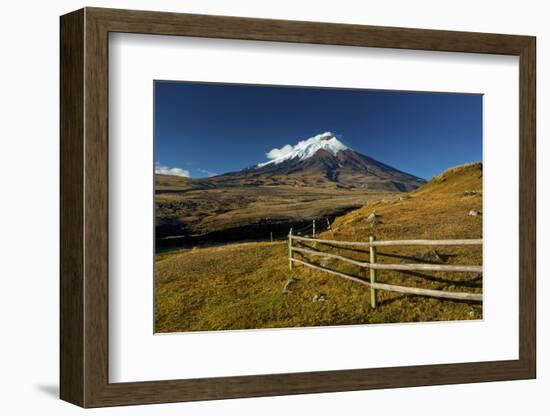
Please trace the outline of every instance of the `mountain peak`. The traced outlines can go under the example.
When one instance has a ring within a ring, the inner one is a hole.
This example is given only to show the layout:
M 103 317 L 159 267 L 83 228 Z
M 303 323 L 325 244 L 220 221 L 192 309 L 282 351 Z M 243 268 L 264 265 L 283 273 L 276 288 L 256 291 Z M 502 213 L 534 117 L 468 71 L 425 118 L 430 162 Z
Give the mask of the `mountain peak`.
M 315 155 L 321 149 L 326 151 L 335 156 L 340 152 L 349 148 L 345 145 L 331 132 L 325 132 L 301 141 L 294 145 L 288 144 L 279 149 L 276 148 L 265 154 L 271 160 L 259 164 L 255 167 L 260 168 L 269 165 L 275 164 L 275 165 L 285 161 L 294 159 L 303 160 L 307 159 Z

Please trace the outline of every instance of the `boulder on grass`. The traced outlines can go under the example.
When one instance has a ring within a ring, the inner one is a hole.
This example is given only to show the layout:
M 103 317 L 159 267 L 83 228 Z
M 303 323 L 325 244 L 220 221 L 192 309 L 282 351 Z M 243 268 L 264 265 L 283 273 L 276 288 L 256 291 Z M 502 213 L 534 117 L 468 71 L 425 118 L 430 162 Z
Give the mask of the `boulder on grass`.
M 367 215 L 366 221 L 372 225 L 376 225 L 380 222 L 379 217 L 375 212 L 372 212 L 368 217 Z
M 289 293 L 294 285 L 300 280 L 297 279 L 292 277 L 288 279 L 283 289 L 282 293 L 285 294 Z
M 322 267 L 326 267 L 330 265 L 332 259 L 327 257 L 322 257 L 319 263 Z
M 443 260 L 435 249 L 432 249 L 425 252 L 419 254 L 415 256 L 418 260 L 424 261 L 441 263 Z
M 315 302 L 322 302 L 326 301 L 327 297 L 326 294 L 322 293 L 319 293 L 314 295 L 313 300 Z

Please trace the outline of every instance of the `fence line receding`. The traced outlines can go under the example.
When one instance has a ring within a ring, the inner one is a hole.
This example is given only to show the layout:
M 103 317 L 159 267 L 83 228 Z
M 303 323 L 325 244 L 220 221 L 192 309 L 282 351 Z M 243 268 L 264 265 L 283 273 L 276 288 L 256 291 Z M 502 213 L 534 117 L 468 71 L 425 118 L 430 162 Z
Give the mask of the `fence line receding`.
M 292 271 L 293 263 L 300 264 L 307 267 L 328 273 L 363 284 L 370 288 L 371 296 L 371 305 L 374 309 L 377 303 L 376 290 L 384 290 L 402 293 L 448 299 L 475 301 L 481 302 L 484 296 L 478 293 L 454 292 L 394 285 L 376 282 L 376 270 L 419 271 L 461 272 L 474 273 L 482 273 L 482 266 L 476 265 L 449 265 L 413 263 L 409 264 L 396 264 L 376 263 L 376 247 L 387 246 L 451 246 L 482 245 L 483 239 L 426 240 L 407 240 L 377 241 L 371 236 L 367 242 L 342 241 L 313 238 L 293 235 L 291 228 L 288 238 L 288 253 L 289 267 Z M 306 260 L 294 258 L 294 252 L 339 260 L 362 268 L 369 271 L 369 281 L 348 274 L 310 263 Z M 360 246 L 369 248 L 370 261 L 361 261 L 311 248 L 298 247 L 293 244 L 293 240 L 306 242 L 319 243 L 340 246 Z

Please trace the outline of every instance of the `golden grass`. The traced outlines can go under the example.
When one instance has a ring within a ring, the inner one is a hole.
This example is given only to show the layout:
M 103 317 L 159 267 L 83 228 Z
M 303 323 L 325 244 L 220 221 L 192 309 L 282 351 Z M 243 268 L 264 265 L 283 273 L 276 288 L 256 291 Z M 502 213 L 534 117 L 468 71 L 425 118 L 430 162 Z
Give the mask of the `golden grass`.
M 288 268 L 287 244 L 279 243 L 244 243 L 197 249 L 159 255 L 156 262 L 156 332 L 196 331 L 357 324 L 479 319 L 483 316 L 481 304 L 406 295 L 378 290 L 378 307 L 373 310 L 370 306 L 370 292 L 365 286 L 298 265 L 291 273 Z M 326 232 L 321 237 L 340 240 L 366 241 L 371 234 L 379 240 L 424 238 L 429 239 L 478 238 L 482 236 L 482 215 L 475 217 L 468 215 L 470 210 L 482 211 L 481 182 L 481 165 L 470 165 L 443 173 L 419 190 L 409 194 L 404 198 L 393 197 L 374 202 L 338 218 L 332 226 L 336 233 Z M 377 281 L 407 286 L 453 291 L 482 292 L 482 277 L 469 273 L 400 272 L 377 271 Z M 436 247 L 446 264 L 482 264 L 482 251 L 480 246 L 463 247 Z M 415 262 L 417 255 L 430 249 L 429 247 L 378 248 L 378 261 L 388 263 Z M 354 266 L 310 256 L 309 260 L 329 268 L 360 276 L 363 272 Z M 368 252 L 323 246 L 319 244 L 316 248 L 367 260 Z M 299 280 L 286 295 L 281 292 L 290 276 Z M 381 222 L 372 226 L 367 218 L 374 211 Z M 326 295 L 326 301 L 313 302 L 314 295 L 322 293 Z

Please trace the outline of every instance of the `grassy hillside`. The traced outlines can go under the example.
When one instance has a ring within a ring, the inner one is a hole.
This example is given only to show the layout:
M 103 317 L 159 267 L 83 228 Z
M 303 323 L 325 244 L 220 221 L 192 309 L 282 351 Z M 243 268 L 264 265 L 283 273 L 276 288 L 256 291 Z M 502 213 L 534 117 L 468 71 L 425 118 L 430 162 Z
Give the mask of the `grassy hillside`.
M 445 171 L 441 174 L 431 179 L 427 184 L 415 191 L 415 195 L 420 195 L 430 193 L 453 194 L 468 193 L 482 192 L 482 162 L 474 162 L 456 166 Z
M 369 291 L 362 285 L 297 265 L 291 273 L 288 268 L 287 245 L 280 243 L 245 243 L 186 250 L 156 257 L 156 332 L 194 331 L 374 323 L 480 319 L 482 315 L 482 304 L 437 299 L 378 291 L 379 306 L 373 310 L 369 304 Z M 333 231 L 324 232 L 322 237 L 340 240 L 367 241 L 370 234 L 381 240 L 394 239 L 479 238 L 482 234 L 482 164 L 470 164 L 450 170 L 435 178 L 417 191 L 399 196 L 383 197 L 336 219 L 332 225 Z M 403 272 L 378 271 L 377 280 L 381 282 L 433 289 L 481 293 L 482 289 L 482 276 L 469 273 Z M 464 247 L 435 247 L 440 260 L 429 257 L 429 247 L 379 248 L 378 261 L 387 263 L 438 262 L 445 264 L 482 264 L 482 251 L 480 246 Z M 309 260 L 323 266 L 358 276 L 364 274 L 357 267 L 311 256 Z M 323 246 L 319 243 L 316 248 L 360 259 L 368 259 L 368 252 Z M 283 290 L 289 278 L 297 279 L 285 294 Z M 478 212 L 476 216 L 469 215 L 472 210 Z
M 305 326 L 357 323 L 358 317 L 367 316 L 369 312 L 365 291 L 356 284 L 332 278 L 328 275 L 314 274 L 302 270 L 291 274 L 299 280 L 287 294 L 281 293 L 290 275 L 286 259 L 287 245 L 280 243 L 255 243 L 233 244 L 215 248 L 198 249 L 173 256 L 157 263 L 156 331 L 161 332 L 194 331 Z M 313 302 L 313 296 L 322 292 L 330 294 L 330 300 L 323 302 Z
M 482 233 L 482 170 L 481 163 L 474 163 L 450 169 L 435 177 L 417 191 L 401 196 L 384 199 L 370 203 L 337 219 L 332 227 L 337 230 L 337 239 L 344 240 L 348 239 L 357 240 L 365 239 L 372 234 L 379 240 L 402 239 L 421 239 L 480 238 Z M 376 225 L 372 224 L 368 217 L 373 213 L 377 216 Z M 471 210 L 477 211 L 481 214 L 476 217 L 469 215 Z

